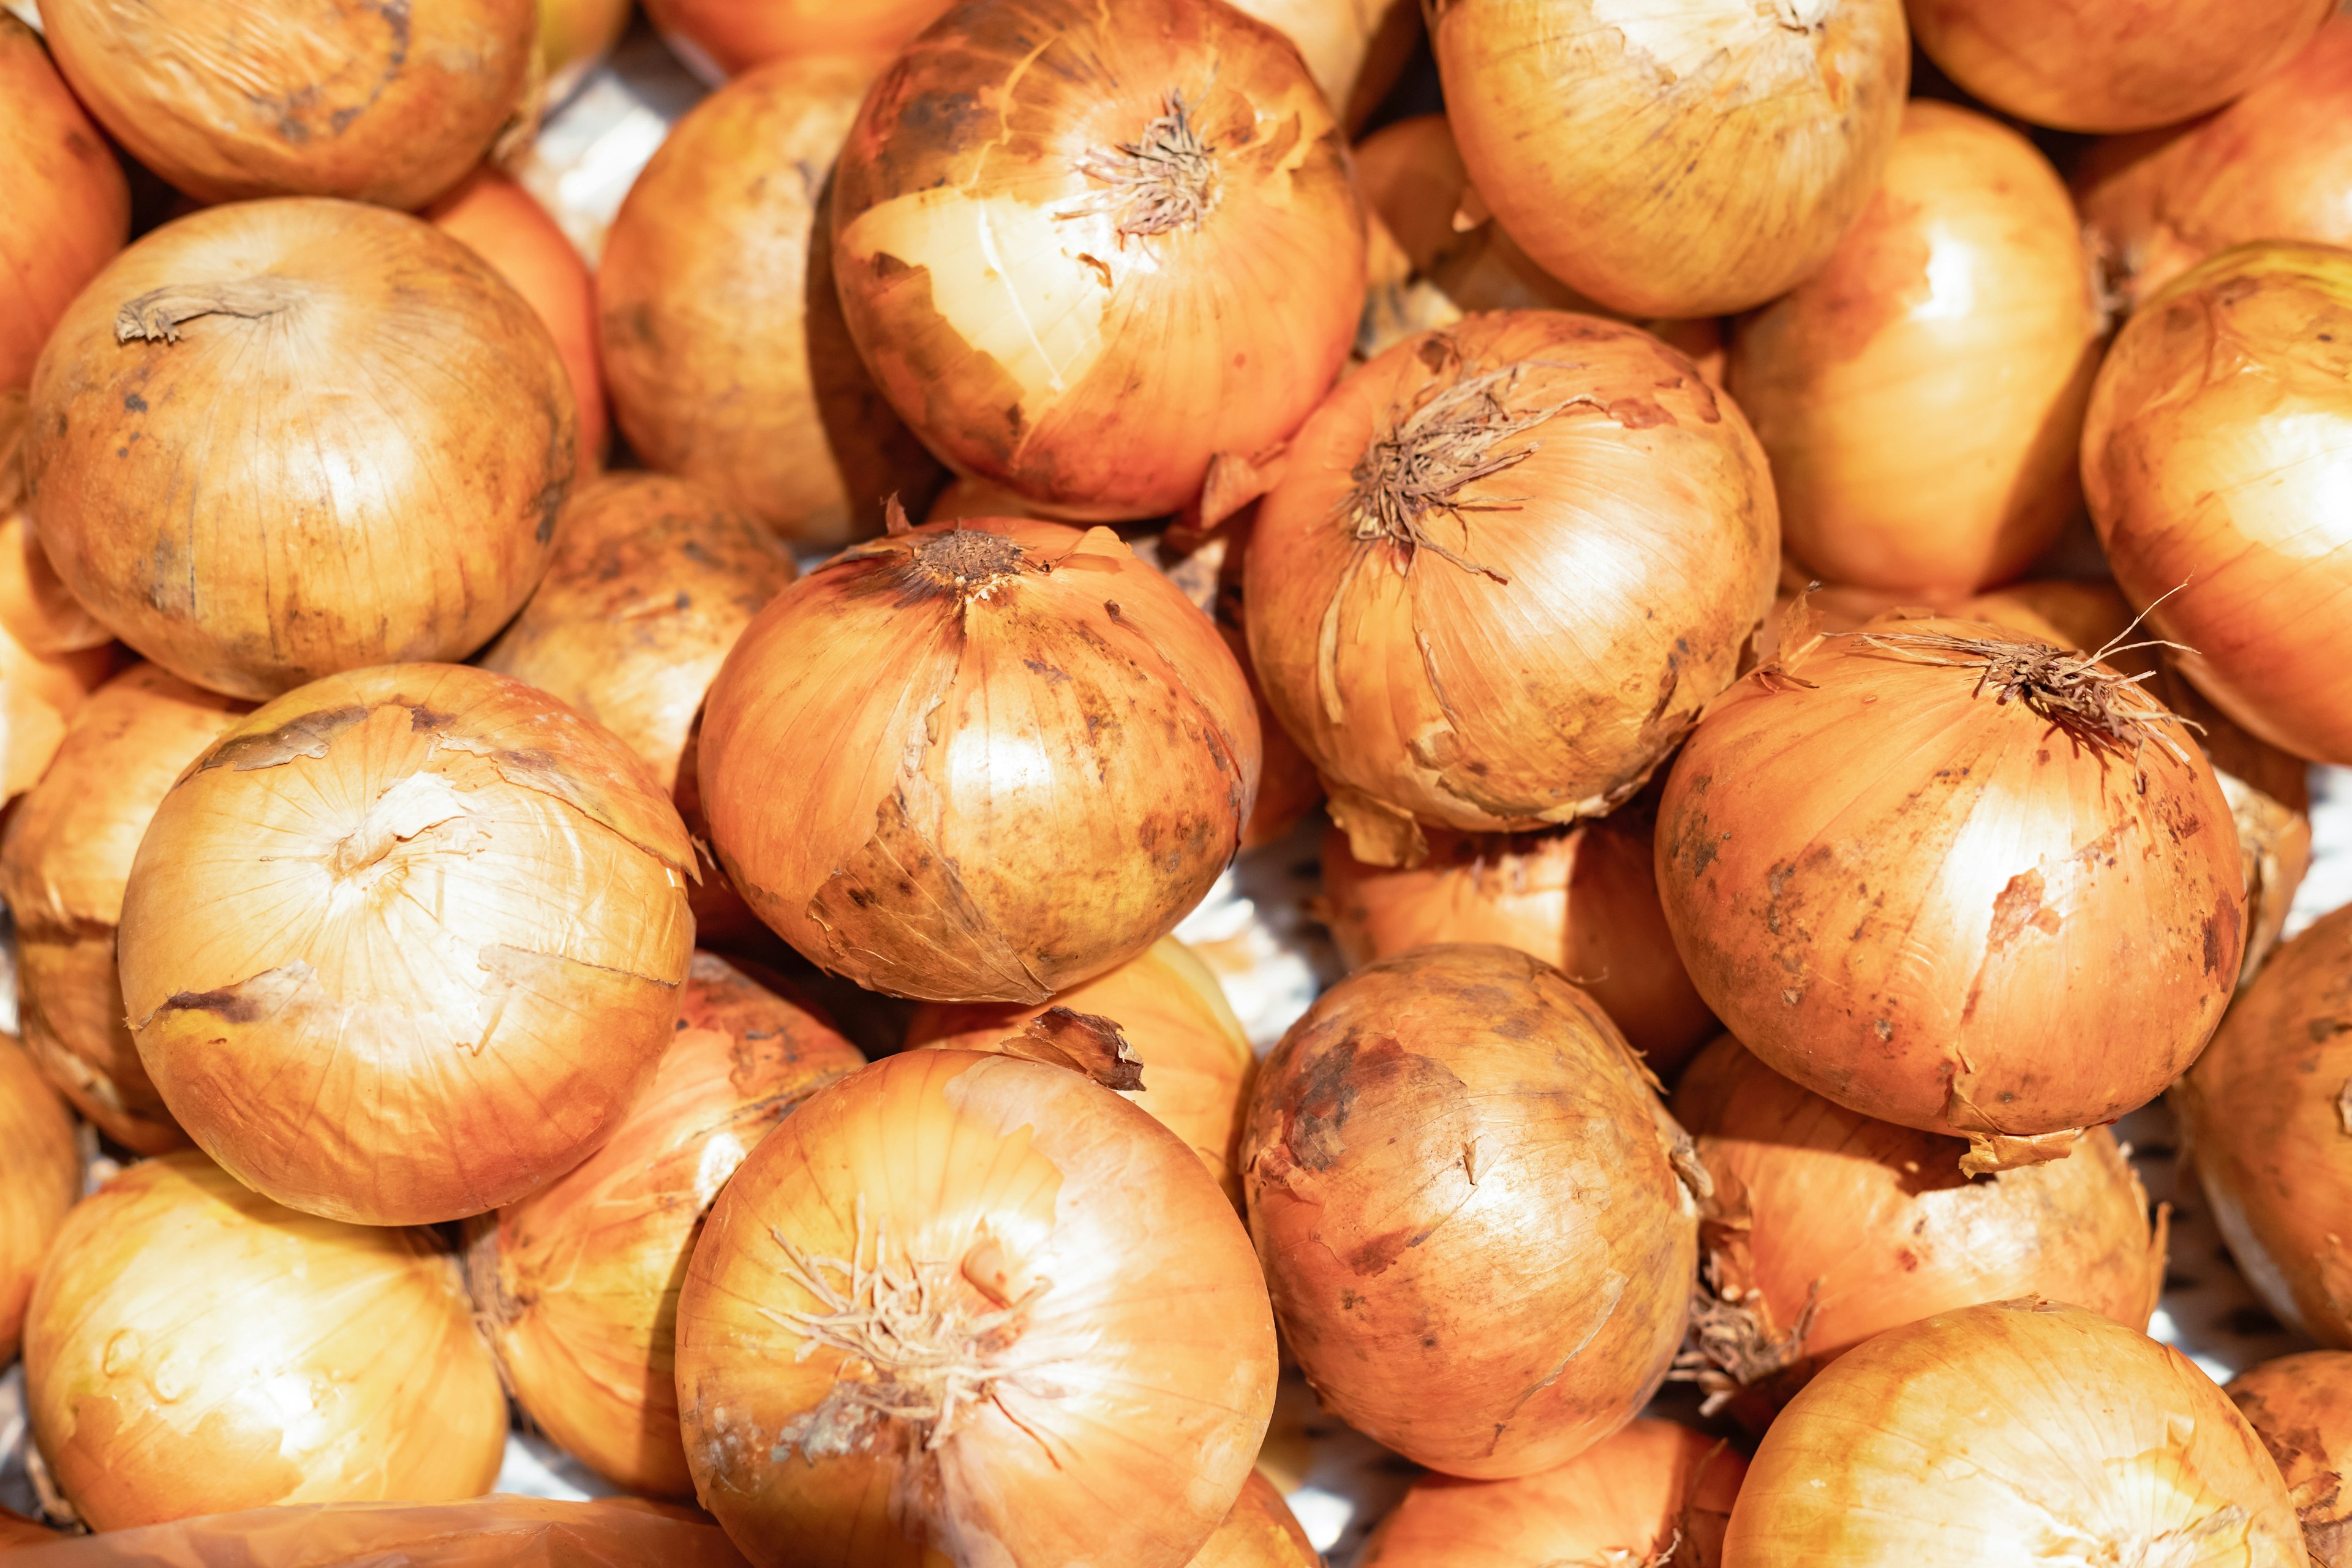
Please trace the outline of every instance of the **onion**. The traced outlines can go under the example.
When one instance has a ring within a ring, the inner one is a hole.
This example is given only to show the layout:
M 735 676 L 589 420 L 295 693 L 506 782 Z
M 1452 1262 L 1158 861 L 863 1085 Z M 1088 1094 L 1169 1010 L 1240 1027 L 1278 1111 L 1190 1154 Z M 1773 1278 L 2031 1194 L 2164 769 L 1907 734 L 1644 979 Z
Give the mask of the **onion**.
M 1281 1492 L 1259 1470 L 1253 1470 L 1225 1519 L 1191 1561 L 1186 1568 L 1323 1568 L 1323 1559 L 1287 1506 Z
M 698 1495 L 752 1561 L 910 1568 L 924 1563 L 1097 1563 L 1130 1568 L 1179 1568 L 1207 1541 L 1243 1489 L 1273 1408 L 1277 1354 L 1264 1288 L 1234 1211 L 1194 1154 L 1152 1119 L 1077 1072 L 1002 1056 L 917 1050 L 876 1064 L 814 1096 L 755 1149 L 719 1196 L 694 1252 L 678 1309 L 677 1375 L 686 1445 Z
M 115 944 L 126 883 L 142 836 L 177 774 L 247 710 L 245 705 L 189 686 L 152 665 L 141 664 L 106 683 L 77 711 L 51 767 L 14 814 L 0 848 L 0 889 L 16 925 L 20 1017 L 26 1045 L 50 1081 L 111 1139 L 141 1153 L 159 1153 L 187 1142 L 148 1078 L 128 1026 L 116 969 Z
M 1818 269 L 1871 197 L 1888 158 L 1908 79 L 1907 41 L 1897 0 L 1722 0 L 1630 11 L 1599 0 L 1448 0 L 1431 7 L 1431 31 L 1452 124 L 1469 173 L 1502 225 L 1542 269 L 1591 298 L 1632 314 L 1696 318 L 1747 309 L 1783 292 Z
M 1002 517 L 1034 517 L 1039 515 L 1017 493 L 992 481 L 959 477 L 943 487 L 930 503 L 923 520 L 927 522 L 945 522 Z
M 1202 0 L 970 0 L 921 36 L 874 88 L 849 134 L 835 174 L 835 261 L 849 331 L 891 404 L 953 469 L 1002 482 L 1055 514 L 1085 519 L 1141 518 L 1172 511 L 1199 495 L 1213 456 L 1254 454 L 1290 436 L 1333 381 L 1354 338 L 1363 301 L 1364 229 L 1334 116 L 1286 40 L 1263 24 Z
M 700 790 L 720 863 L 762 920 L 818 965 L 891 995 L 1034 1005 L 1121 963 L 1174 928 L 1233 858 L 1257 785 L 1260 759 L 1247 687 L 1211 621 L 1109 531 L 1000 518 L 977 528 L 929 525 L 844 552 L 780 595 L 742 637 L 709 692 L 700 744 Z M 809 765 L 845 758 L 882 759 L 881 766 Z
M 1351 124 L 1358 101 L 1358 81 L 1368 64 L 1372 44 L 1393 11 L 1413 9 L 1410 0 L 1232 0 L 1234 8 L 1276 28 L 1295 45 L 1309 74 L 1333 110 L 1344 112 Z
M 562 105 L 621 38 L 634 9 L 630 0 L 538 0 L 537 70 L 543 86 L 543 100 L 551 109 Z
M 2262 740 L 2315 761 L 2352 763 L 2352 636 L 2338 602 L 2352 586 L 2352 548 L 2336 542 L 2341 499 L 2352 479 L 2352 250 L 2279 242 L 2228 250 L 2180 277 L 2146 303 L 2119 333 L 2095 384 L 2083 437 L 2083 476 L 2092 514 L 2119 585 L 2158 633 L 2191 650 L 2179 653 L 2181 668 L 2224 712 Z
M 173 1114 L 198 1145 L 257 1191 L 306 1212 L 376 1225 L 439 1223 L 514 1201 L 575 1163 L 607 1139 L 646 1084 L 671 1035 L 693 939 L 684 889 L 690 851 L 676 811 L 619 741 L 522 682 L 464 667 L 406 665 L 316 681 L 247 715 L 192 764 L 158 806 L 131 869 L 117 942 L 123 997 L 142 1058 Z
M 15 1038 L 0 1033 L 0 1365 L 16 1357 L 29 1296 L 42 1264 L 81 1186 L 81 1160 L 70 1115 Z
M 2256 1436 L 2210 1381 L 2179 1352 L 2085 1310 L 2034 1299 L 1968 1307 L 1878 1335 L 1814 1380 L 1765 1434 L 1730 1519 L 1724 1568 L 1975 1568 L 1993 1563 L 2113 1563 L 2151 1568 L 2304 1568 L 2293 1503 Z
M 61 1539 L 58 1533 L 10 1510 L 0 1508 L 0 1549 L 56 1543 Z
M 399 6 L 306 3 L 257 7 L 244 0 L 181 0 L 168 6 L 120 5 L 117 0 L 42 0 L 42 22 L 62 73 L 91 112 L 141 163 L 198 200 L 215 202 L 274 195 L 335 196 L 412 209 L 446 190 L 482 157 L 523 96 L 536 27 L 535 0 L 404 0 Z
M 2311 1352 L 2275 1358 L 2240 1373 L 2225 1389 L 2278 1464 L 2297 1509 L 2313 1568 L 2344 1568 L 2352 1563 L 2352 1498 L 2345 1484 L 2352 1470 L 2352 1356 L 2341 1352 Z
M 1765 458 L 1738 412 L 1707 388 L 1687 359 L 1638 331 L 1563 312 L 1484 314 L 1394 345 L 1339 387 L 1293 443 L 1287 472 L 1262 503 L 1245 568 L 1249 644 L 1273 712 L 1318 767 L 1359 859 L 1411 865 L 1423 852 L 1417 823 L 1473 832 L 1516 831 L 1601 814 L 1633 795 L 1713 696 L 1729 684 L 1771 598 L 1778 535 Z
M 528 304 L 464 246 L 415 219 L 349 203 L 291 200 L 238 204 L 193 214 L 149 235 L 107 267 L 62 319 L 36 372 L 25 460 L 41 542 L 68 590 L 125 640 L 181 678 L 236 696 L 263 698 L 344 668 L 471 653 L 520 605 L 542 569 L 555 515 L 574 467 L 572 399 L 559 354 Z
M 1658 880 L 1666 919 L 1697 989 L 1734 1034 L 1769 1067 L 1845 1108 L 1899 1125 L 1969 1139 L 1964 1174 L 2063 1156 L 2079 1132 L 2150 1100 L 2193 1062 L 2227 1004 L 2244 950 L 2245 904 L 2231 810 L 2189 731 L 2116 671 L 1983 623 L 1931 619 L 1876 624 L 1843 637 L 1786 639 L 1777 660 L 1710 708 L 1666 781 L 1657 831 Z
M 1251 1226 L 1284 1335 L 1326 1408 L 1371 1437 L 1430 1468 L 1476 1479 L 1523 1476 L 1563 1462 L 1622 1426 L 1661 1384 L 1684 1331 L 1687 1279 L 1696 1260 L 1696 1208 L 1677 1173 L 1690 1168 L 1687 1144 L 1659 1107 L 1640 1062 L 1597 1005 L 1545 963 L 1499 945 L 1429 946 L 1360 970 L 1323 994 L 1265 1062 L 1252 1104 L 1241 1157 Z
M 58 76 L 38 36 L 14 16 L 0 15 L 0 166 L 9 170 L 9 211 L 0 229 L 0 391 L 27 385 L 37 356 L 51 328 L 75 295 L 125 241 L 131 218 L 127 181 L 110 148 Z
M 713 955 L 696 953 L 684 990 L 678 1027 L 646 1094 L 601 1150 L 522 1201 L 467 1222 L 467 1276 L 510 1390 L 545 1435 L 619 1486 L 658 1495 L 689 1495 L 693 1487 L 679 1434 L 671 1342 L 685 1265 L 711 1202 L 751 1150 L 814 1091 L 864 1064 L 858 1050 L 797 1001 L 766 990 Z
M 112 634 L 90 617 L 58 578 L 22 510 L 0 512 L 0 630 L 29 656 L 39 658 L 103 647 L 113 640 Z
M 1433 1475 L 1418 1479 L 1368 1543 L 1360 1568 L 1528 1568 L 1537 1564 L 1597 1564 L 1603 1568 L 1639 1568 L 1647 1564 L 1719 1568 L 1722 1537 L 1748 1463 L 1724 1443 L 1668 1421 L 1640 1418 L 1560 1467 L 1503 1480 L 1468 1480 Z
M 36 654 L 18 642 L 8 626 L 0 622 L 0 801 L 11 801 L 30 788 L 45 773 L 65 736 L 69 721 L 88 694 L 110 675 L 115 664 L 110 646 L 54 655 Z
M 846 5 L 825 0 L 646 0 L 646 12 L 670 47 L 700 75 L 713 83 L 777 60 L 827 57 L 857 61 L 867 79 L 918 33 L 953 4 L 953 0 L 860 0 Z
M 2016 575 L 2048 549 L 2081 507 L 2077 445 L 2104 330 L 2071 200 L 2050 163 L 2021 135 L 1986 117 L 1946 103 L 1912 101 L 1880 188 L 1819 272 L 1740 325 L 1732 350 L 1728 383 L 1772 460 L 1787 552 L 1826 578 L 1869 587 L 1952 595 Z
M 493 1359 L 474 1331 L 456 1261 L 426 1233 L 350 1226 L 288 1210 L 248 1190 L 193 1151 L 131 1164 L 71 1212 L 36 1287 L 26 1330 L 26 1392 L 33 1433 L 55 1481 L 83 1521 L 100 1531 L 269 1504 L 392 1499 L 423 1502 L 480 1495 L 498 1474 L 509 1423 Z

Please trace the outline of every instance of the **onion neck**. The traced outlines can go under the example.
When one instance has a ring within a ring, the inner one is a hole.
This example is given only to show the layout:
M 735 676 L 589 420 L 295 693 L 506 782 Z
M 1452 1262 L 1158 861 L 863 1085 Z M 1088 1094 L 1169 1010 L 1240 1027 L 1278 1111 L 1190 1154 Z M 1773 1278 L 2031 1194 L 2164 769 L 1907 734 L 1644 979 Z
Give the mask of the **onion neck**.
M 1180 92 L 1169 92 L 1162 114 L 1150 121 L 1138 140 L 1088 152 L 1076 162 L 1077 171 L 1102 185 L 1075 210 L 1109 216 L 1121 237 L 1159 236 L 1180 228 L 1196 230 L 1221 196 L 1215 145 L 1203 139 L 1191 121 L 1189 107 Z
M 920 540 L 909 552 L 910 565 L 919 578 L 939 592 L 954 595 L 962 603 L 985 597 L 999 584 L 1020 575 L 1025 563 L 1020 545 L 1005 536 L 984 531 L 960 528 Z

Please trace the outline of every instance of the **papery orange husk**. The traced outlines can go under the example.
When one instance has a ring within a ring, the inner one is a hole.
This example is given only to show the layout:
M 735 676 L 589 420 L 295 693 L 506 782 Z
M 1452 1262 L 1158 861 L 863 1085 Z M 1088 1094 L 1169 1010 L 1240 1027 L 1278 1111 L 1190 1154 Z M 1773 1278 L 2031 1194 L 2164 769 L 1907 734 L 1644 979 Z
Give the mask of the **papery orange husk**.
M 773 61 L 826 56 L 862 62 L 869 82 L 898 50 L 952 4 L 954 0 L 861 0 L 847 5 L 828 0 L 646 0 L 646 12 L 665 40 L 697 73 L 714 84 Z
M 0 1033 L 0 1363 L 16 1358 L 29 1295 L 51 1245 L 81 1188 L 82 1163 L 70 1114 L 15 1037 Z
M 1191 1561 L 1186 1568 L 1323 1568 L 1323 1559 L 1279 1492 L 1260 1470 L 1254 1469 L 1225 1519 Z
M 2352 1352 L 2319 1351 L 2278 1357 L 2241 1373 L 2225 1388 L 2279 1466 L 2297 1510 L 2313 1568 L 2347 1568 L 2352 1559 Z
M 1360 970 L 1323 994 L 1265 1061 L 1253 1100 L 1241 1154 L 1251 1226 L 1285 1338 L 1327 1410 L 1421 1465 L 1475 1479 L 1522 1476 L 1562 1463 L 1624 1425 L 1660 1385 L 1682 1336 L 1697 1233 L 1687 1142 L 1664 1113 L 1639 1059 L 1595 1004 L 1547 964 L 1501 946 L 1429 946 Z
M 542 100 L 551 110 L 561 106 L 620 39 L 634 10 L 633 0 L 538 0 L 537 74 L 542 85 Z
M 72 298 L 124 243 L 130 226 L 128 183 L 111 149 L 58 73 L 39 37 L 15 16 L 0 16 L 0 167 L 9 171 L 9 210 L 0 230 L 0 278 L 6 278 L 5 310 L 0 310 L 0 392 L 27 385 L 41 345 Z
M 187 769 L 158 807 L 130 871 L 117 941 L 122 994 L 142 1059 L 172 1113 L 199 1146 L 252 1187 L 302 1211 L 376 1225 L 446 1222 L 517 1200 L 575 1163 L 607 1139 L 649 1079 L 672 1032 L 694 936 L 685 890 L 692 849 L 668 798 L 619 740 L 521 681 L 466 667 L 406 664 L 315 681 L 246 716 Z

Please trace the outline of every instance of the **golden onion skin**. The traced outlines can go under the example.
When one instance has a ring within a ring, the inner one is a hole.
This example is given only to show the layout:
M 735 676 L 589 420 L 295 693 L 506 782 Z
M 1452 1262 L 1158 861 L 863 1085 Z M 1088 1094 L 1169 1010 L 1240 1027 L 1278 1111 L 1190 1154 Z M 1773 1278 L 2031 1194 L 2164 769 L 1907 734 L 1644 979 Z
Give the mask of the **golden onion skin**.
M 36 359 L 52 327 L 79 290 L 124 243 L 131 221 L 128 183 L 114 154 L 55 68 L 37 34 L 13 15 L 0 17 L 0 167 L 9 171 L 9 209 L 0 227 L 0 276 L 9 279 L 0 314 L 0 391 L 29 384 Z
M 0 1360 L 16 1358 L 29 1298 L 50 1247 L 82 1187 L 82 1163 L 72 1116 L 19 1044 L 11 1037 L 0 1034 Z
M 2225 1389 L 2277 1462 L 2297 1509 L 2313 1568 L 2346 1568 L 2352 1563 L 2352 1495 L 2347 1495 L 2347 1478 L 2352 1471 L 2352 1352 L 2319 1351 L 2278 1357 L 2241 1373 Z

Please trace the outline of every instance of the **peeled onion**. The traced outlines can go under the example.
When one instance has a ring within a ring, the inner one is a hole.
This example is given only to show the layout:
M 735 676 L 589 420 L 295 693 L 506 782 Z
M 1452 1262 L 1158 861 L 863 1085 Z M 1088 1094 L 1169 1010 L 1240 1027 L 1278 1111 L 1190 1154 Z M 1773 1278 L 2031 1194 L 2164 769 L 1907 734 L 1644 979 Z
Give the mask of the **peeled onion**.
M 75 295 L 126 240 L 130 220 L 129 187 L 116 157 L 53 67 L 39 37 L 14 16 L 0 15 L 0 167 L 9 170 L 9 209 L 0 229 L 0 390 L 24 387 L 51 328 Z
M 30 1294 L 45 1258 L 81 1186 L 81 1160 L 70 1115 L 13 1036 L 0 1035 L 0 1365 L 16 1358 Z
M 1681 1339 L 1697 1226 L 1671 1128 L 1638 1060 L 1598 1006 L 1548 965 L 1500 946 L 1429 946 L 1359 970 L 1322 995 L 1265 1062 L 1241 1151 L 1251 1226 L 1285 1338 L 1327 1410 L 1421 1465 L 1476 1479 L 1522 1476 L 1562 1463 L 1624 1425 L 1660 1385 Z
M 670 47 L 699 74 L 714 83 L 773 61 L 830 56 L 863 62 L 867 80 L 915 35 L 952 5 L 953 0 L 859 0 L 846 5 L 827 0 L 646 0 L 646 12 Z
M 195 1152 L 184 1152 L 130 1165 L 70 1214 L 35 1290 L 26 1331 L 26 1396 L 35 1438 L 56 1482 L 82 1520 L 101 1531 L 270 1504 L 394 1499 L 425 1503 L 487 1491 L 499 1469 L 509 1424 L 495 1364 L 473 1327 L 456 1260 L 426 1232 L 350 1226 L 288 1210 L 250 1191 Z
M 2352 1563 L 2352 1492 L 2347 1492 L 2347 1479 L 2352 1472 L 2352 1355 L 2342 1352 L 2312 1352 L 2275 1358 L 2240 1373 L 2225 1389 L 2279 1465 L 2298 1512 L 2313 1568 L 2344 1568 Z
M 862 1568 L 912 1568 L 927 1563 L 1102 1563 L 1130 1568 L 1181 1568 L 1210 1537 L 1244 1489 L 1272 1409 L 1277 1355 L 1264 1287 L 1234 1211 L 1195 1155 L 1150 1117 L 1080 1074 L 1034 1061 L 959 1051 L 911 1051 L 880 1061 L 813 1097 L 755 1149 L 722 1192 L 694 1252 L 677 1311 L 677 1377 L 687 1449 L 699 1498 L 756 1563 L 856 1563 Z
M 1227 1516 L 1191 1561 L 1186 1568 L 1323 1568 L 1323 1560 L 1288 1507 L 1281 1492 L 1258 1470 L 1253 1470 Z

